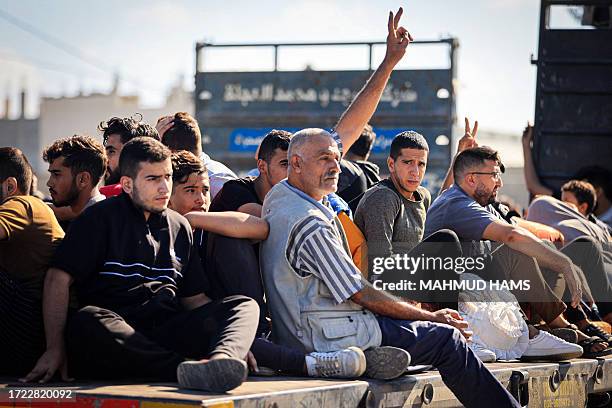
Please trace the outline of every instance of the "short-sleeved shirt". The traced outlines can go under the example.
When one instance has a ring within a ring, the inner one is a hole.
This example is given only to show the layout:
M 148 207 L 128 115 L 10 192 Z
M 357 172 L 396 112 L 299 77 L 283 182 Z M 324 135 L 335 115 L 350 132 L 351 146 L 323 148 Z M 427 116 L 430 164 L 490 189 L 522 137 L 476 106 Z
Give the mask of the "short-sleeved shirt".
M 255 188 L 255 177 L 246 177 L 227 181 L 217 195 L 212 201 L 210 206 L 209 211 L 213 212 L 232 211 L 236 211 L 243 205 L 249 203 L 256 203 L 262 205 L 261 201 L 257 195 Z
M 92 305 L 113 310 L 138 307 L 160 294 L 174 298 L 194 296 L 206 291 L 208 285 L 193 239 L 192 229 L 186 219 L 170 208 L 158 214 L 152 213 L 146 220 L 142 210 L 134 205 L 129 195 L 123 193 L 118 196 L 109 198 L 88 208 L 72 223 L 70 230 L 59 247 L 51 265 L 66 272 L 74 278 L 77 298 L 81 306 Z
M 333 210 L 329 206 L 326 198 L 321 202 L 316 201 L 291 185 L 286 180 L 282 180 L 286 185 L 304 199 L 313 202 L 331 223 L 329 224 L 315 215 L 306 217 L 293 227 L 290 233 L 286 253 L 287 258 L 292 267 L 303 276 L 314 275 L 321 279 L 325 284 L 336 301 L 341 304 L 363 288 L 362 275 L 352 260 L 341 224 Z
M 218 193 L 226 182 L 237 178 L 236 174 L 228 167 L 222 163 L 211 159 L 206 153 L 202 152 L 200 158 L 207 168 L 210 184 L 210 192 L 211 198 L 214 198 Z
M 355 212 L 360 199 L 368 188 L 368 180 L 363 170 L 358 166 L 352 162 L 345 159 L 340 160 L 340 167 L 341 171 L 338 182 L 337 194 L 348 203 L 352 211 Z
M 366 177 L 367 181 L 367 188 L 370 188 L 381 180 L 379 167 L 374 163 L 367 161 L 362 161 L 358 160 L 353 162 L 362 169 Z
M 0 226 L 6 234 L 6 238 L 0 241 L 0 270 L 14 280 L 19 283 L 26 293 L 36 299 L 40 299 L 42 295 L 43 280 L 56 248 L 64 237 L 64 233 L 50 207 L 36 197 L 30 196 L 13 196 L 4 200 L 0 205 Z
M 588 217 L 589 221 L 593 222 L 601 228 L 607 231 L 608 231 L 608 233 L 612 235 L 612 226 L 609 225 L 602 221 L 592 213 L 588 215 Z
M 588 236 L 593 238 L 602 243 L 610 243 L 610 235 L 607 229 L 603 229 L 597 224 L 590 221 L 585 217 L 575 208 L 561 201 L 549 196 L 543 196 L 535 199 L 530 205 L 527 220 L 538 222 L 552 227 L 560 231 L 564 236 L 567 243 L 581 236 Z
M 492 205 L 482 206 L 461 189 L 458 185 L 453 184 L 450 188 L 442 193 L 433 203 L 427 212 L 424 235 L 428 236 L 441 229 L 452 229 L 458 236 L 460 241 L 471 244 L 463 247 L 467 251 L 466 256 L 489 256 L 496 245 L 482 238 L 485 230 L 492 222 L 497 221 L 508 223 Z
M 409 200 L 402 196 L 395 188 L 391 180 L 387 179 L 368 190 L 361 200 L 355 214 L 355 222 L 365 236 L 370 254 L 377 256 L 390 256 L 394 253 L 407 253 L 423 239 L 426 214 L 431 202 L 431 195 L 426 188 L 419 186 L 414 193 L 414 200 Z

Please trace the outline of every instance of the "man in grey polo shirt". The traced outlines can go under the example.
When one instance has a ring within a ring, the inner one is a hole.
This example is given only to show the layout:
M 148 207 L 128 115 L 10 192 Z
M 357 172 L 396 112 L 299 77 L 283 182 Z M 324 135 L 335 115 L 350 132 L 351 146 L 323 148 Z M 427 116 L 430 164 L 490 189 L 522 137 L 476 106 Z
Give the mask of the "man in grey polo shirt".
M 568 252 L 555 250 L 552 244 L 548 245 L 536 237 L 537 229 L 547 227 L 515 217 L 508 221 L 494 208 L 498 190 L 503 186 L 502 177 L 504 166 L 497 151 L 487 146 L 479 146 L 460 150 L 454 160 L 448 177 L 453 179 L 453 184 L 438 196 L 428 211 L 425 229 L 425 234 L 445 228 L 455 231 L 464 245 L 464 254 L 484 260 L 484 268 L 476 273 L 488 280 L 504 280 L 529 282 L 529 287 L 511 289 L 519 301 L 529 305 L 531 313 L 538 316 L 551 328 L 567 328 L 570 324 L 568 318 L 586 329 L 594 330 L 580 305 L 584 289 L 586 298 L 592 300 L 586 280 L 582 272 L 572 261 Z M 523 354 L 523 358 L 543 357 L 558 358 L 567 350 L 571 351 L 570 345 L 559 343 L 556 338 L 530 328 L 530 341 L 528 350 Z M 604 334 L 597 335 L 603 340 L 595 342 L 584 332 L 577 330 L 579 345 L 586 347 L 585 356 L 595 357 L 605 353 L 610 354 Z M 567 308 L 563 301 L 566 290 L 570 297 Z

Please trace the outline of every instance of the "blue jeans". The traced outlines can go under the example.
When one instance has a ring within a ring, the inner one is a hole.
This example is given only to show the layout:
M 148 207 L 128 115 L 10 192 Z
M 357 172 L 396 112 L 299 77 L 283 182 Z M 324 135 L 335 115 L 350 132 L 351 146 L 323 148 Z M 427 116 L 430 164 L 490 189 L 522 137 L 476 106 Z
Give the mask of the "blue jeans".
M 431 365 L 438 369 L 444 382 L 464 406 L 469 407 L 483 406 L 500 408 L 505 407 L 521 407 L 518 403 L 482 363 L 468 347 L 466 342 L 458 330 L 450 326 L 431 322 L 421 321 L 395 320 L 390 317 L 377 317 L 382 333 L 382 345 L 398 347 L 409 352 L 412 358 L 411 365 L 417 365 L 422 364 Z

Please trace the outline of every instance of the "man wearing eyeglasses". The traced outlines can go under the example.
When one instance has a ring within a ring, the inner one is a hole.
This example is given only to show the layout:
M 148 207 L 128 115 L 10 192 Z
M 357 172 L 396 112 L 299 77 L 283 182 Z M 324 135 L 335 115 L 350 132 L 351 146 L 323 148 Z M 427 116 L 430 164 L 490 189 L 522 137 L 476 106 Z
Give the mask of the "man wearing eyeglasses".
M 568 313 L 581 313 L 578 308 L 584 291 L 587 298 L 592 298 L 583 275 L 567 256 L 541 240 L 533 234 L 536 224 L 514 217 L 507 221 L 493 205 L 496 201 L 499 189 L 503 186 L 502 177 L 504 166 L 497 151 L 487 146 L 477 146 L 466 119 L 466 136 L 460 141 L 459 152 L 454 161 L 447 177 L 449 188 L 441 193 L 428 210 L 425 227 L 425 236 L 440 229 L 450 229 L 456 232 L 462 243 L 464 256 L 483 258 L 485 267 L 477 273 L 485 279 L 514 282 L 529 282 L 529 284 L 513 292 L 519 301 L 528 304 L 532 317 L 537 315 L 553 329 L 571 326 L 563 315 L 566 306 L 562 299 L 566 288 L 571 298 Z M 530 328 L 530 346 L 523 357 L 557 358 L 573 345 L 559 343 L 556 338 Z M 603 352 L 607 347 L 608 343 L 590 341 L 584 355 Z M 549 230 L 550 241 L 563 241 L 563 236 L 554 230 Z M 589 337 L 578 331 L 578 341 L 588 341 Z

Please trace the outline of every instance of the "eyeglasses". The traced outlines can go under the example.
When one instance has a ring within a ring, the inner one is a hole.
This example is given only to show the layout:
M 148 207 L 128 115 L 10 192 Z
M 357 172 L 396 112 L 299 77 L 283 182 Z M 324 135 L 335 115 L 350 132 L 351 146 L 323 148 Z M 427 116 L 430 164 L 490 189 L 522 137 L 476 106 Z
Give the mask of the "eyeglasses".
M 495 172 L 470 172 L 470 174 L 476 174 L 489 175 L 493 176 L 493 179 L 497 180 L 501 180 L 502 172 L 498 171 L 493 171 Z

